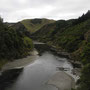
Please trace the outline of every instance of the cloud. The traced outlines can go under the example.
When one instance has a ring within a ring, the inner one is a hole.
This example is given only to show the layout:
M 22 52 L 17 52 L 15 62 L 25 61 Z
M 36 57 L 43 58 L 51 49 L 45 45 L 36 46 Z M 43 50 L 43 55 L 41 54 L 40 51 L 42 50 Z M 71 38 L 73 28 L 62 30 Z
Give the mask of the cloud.
M 0 0 L 0 14 L 4 19 L 4 21 L 11 22 L 16 22 L 22 20 L 26 18 L 44 18 L 57 19 L 55 20 L 61 19 L 65 19 L 76 18 L 81 15 L 85 12 L 90 9 L 90 0 Z
M 33 18 L 38 18 L 36 17 L 41 18 L 43 18 L 44 15 L 49 14 L 47 13 L 53 9 L 53 8 L 49 6 L 45 7 L 42 8 L 44 9 L 40 8 L 28 8 L 21 10 L 15 11 L 11 13 L 9 13 L 6 19 L 8 19 L 6 20 L 10 22 L 17 21 L 21 21 L 19 20 L 30 18 L 30 19 Z M 10 19 L 9 17 L 10 15 Z M 16 18 L 15 19 L 15 17 L 16 17 Z

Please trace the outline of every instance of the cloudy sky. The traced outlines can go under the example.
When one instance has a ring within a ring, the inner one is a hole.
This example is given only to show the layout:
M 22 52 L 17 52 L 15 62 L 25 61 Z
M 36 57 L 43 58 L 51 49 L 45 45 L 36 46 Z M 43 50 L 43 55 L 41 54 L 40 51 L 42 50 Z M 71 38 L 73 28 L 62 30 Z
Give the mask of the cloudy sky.
M 30 18 L 28 19 L 37 18 L 45 18 L 58 20 L 61 19 L 67 19 L 76 18 L 84 13 L 86 13 L 88 9 L 89 11 L 90 9 L 90 0 L 0 0 L 0 14 L 2 18 L 3 16 L 4 20 L 4 21 L 11 22 L 15 22 L 25 19 Z

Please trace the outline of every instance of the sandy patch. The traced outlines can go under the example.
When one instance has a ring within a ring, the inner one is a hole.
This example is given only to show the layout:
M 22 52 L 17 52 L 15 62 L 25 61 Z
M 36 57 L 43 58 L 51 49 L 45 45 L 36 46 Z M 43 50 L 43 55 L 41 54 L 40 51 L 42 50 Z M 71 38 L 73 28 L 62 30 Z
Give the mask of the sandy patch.
M 47 84 L 52 85 L 56 87 L 60 90 L 72 90 L 70 89 L 75 88 L 75 82 L 73 78 L 66 73 L 62 71 L 61 71 L 57 73 L 47 82 Z

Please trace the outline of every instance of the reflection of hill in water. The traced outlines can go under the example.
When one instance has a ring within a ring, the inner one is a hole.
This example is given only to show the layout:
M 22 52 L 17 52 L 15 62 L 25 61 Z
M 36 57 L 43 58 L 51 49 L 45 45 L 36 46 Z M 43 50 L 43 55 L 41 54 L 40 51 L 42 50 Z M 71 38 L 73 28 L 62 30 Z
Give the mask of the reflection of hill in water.
M 13 69 L 2 72 L 2 75 L 0 77 L 0 90 L 5 90 L 5 88 L 10 86 L 11 84 L 15 82 L 18 77 L 23 70 L 23 68 L 19 68 L 21 69 Z

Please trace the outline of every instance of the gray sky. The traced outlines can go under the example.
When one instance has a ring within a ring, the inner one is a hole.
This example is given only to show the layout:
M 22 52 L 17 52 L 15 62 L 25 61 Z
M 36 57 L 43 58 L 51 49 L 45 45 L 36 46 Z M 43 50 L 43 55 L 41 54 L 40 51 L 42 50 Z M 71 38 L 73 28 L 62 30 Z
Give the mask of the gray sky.
M 77 17 L 82 15 L 82 14 L 87 12 L 87 10 L 90 10 L 90 0 L 0 0 L 0 14 L 2 18 L 3 16 L 4 20 L 4 21 L 11 22 L 15 22 L 25 19 L 40 18 L 45 18 L 58 20 L 61 19 L 66 19 L 77 18 Z

